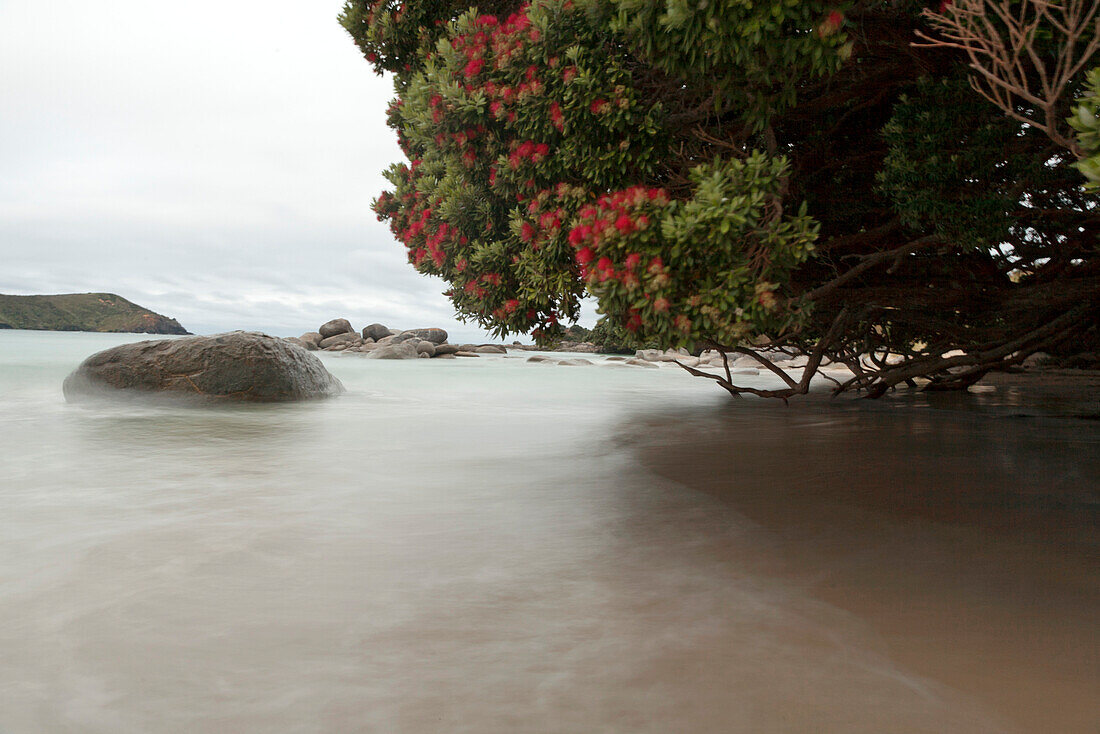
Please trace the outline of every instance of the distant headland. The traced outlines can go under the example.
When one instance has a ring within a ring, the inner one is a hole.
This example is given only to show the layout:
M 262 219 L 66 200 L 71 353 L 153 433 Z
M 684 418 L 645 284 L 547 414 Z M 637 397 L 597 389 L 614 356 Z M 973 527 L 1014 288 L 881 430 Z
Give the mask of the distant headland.
M 86 293 L 81 294 L 33 295 L 0 295 L 0 329 L 17 329 L 63 331 L 120 332 L 185 335 L 189 333 L 175 320 L 151 311 L 115 294 L 107 293 Z

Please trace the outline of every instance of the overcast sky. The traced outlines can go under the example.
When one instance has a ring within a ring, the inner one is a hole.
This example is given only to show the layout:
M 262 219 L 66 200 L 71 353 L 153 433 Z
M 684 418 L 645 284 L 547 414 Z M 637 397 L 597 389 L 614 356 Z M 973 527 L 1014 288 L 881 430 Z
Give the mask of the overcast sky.
M 405 260 L 403 248 L 369 210 L 370 200 L 386 187 L 380 171 L 402 156 L 384 120 L 392 83 L 375 75 L 336 20 L 341 0 L 192 0 L 183 4 L 142 0 L 0 0 L 0 293 L 17 294 L 108 291 L 175 318 L 196 334 L 240 328 L 290 335 L 313 329 L 329 317 L 348 317 L 358 328 L 375 320 L 395 327 L 442 326 L 463 339 L 485 339 L 476 326 L 458 324 L 441 280 L 419 276 Z

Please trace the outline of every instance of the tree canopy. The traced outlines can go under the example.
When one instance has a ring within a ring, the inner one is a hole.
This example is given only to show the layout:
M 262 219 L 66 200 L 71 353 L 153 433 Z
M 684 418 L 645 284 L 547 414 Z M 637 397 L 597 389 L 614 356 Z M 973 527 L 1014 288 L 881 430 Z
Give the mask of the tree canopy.
M 387 117 L 407 158 L 385 172 L 393 187 L 374 203 L 420 272 L 444 278 L 457 311 L 499 334 L 532 332 L 539 339 L 555 338 L 578 314 L 582 296 L 595 295 L 605 319 L 639 339 L 667 346 L 707 345 L 729 353 L 761 342 L 811 356 L 807 377 L 778 391 L 751 390 L 717 377 L 726 390 L 784 395 L 803 392 L 822 359 L 846 362 L 857 376 L 839 389 L 860 388 L 875 394 L 919 376 L 942 388 L 963 386 L 1040 348 L 1100 343 L 1100 208 L 1084 177 L 1096 174 L 1098 78 L 1090 89 L 1082 72 L 1050 104 L 1075 142 L 1070 151 L 1030 117 L 1026 99 L 1014 119 L 973 91 L 967 56 L 948 44 L 913 45 L 975 3 L 884 2 L 621 0 L 497 0 L 472 7 L 459 0 L 347 0 L 340 20 L 378 73 L 392 72 L 397 95 Z M 1038 23 L 1029 48 L 1052 65 L 1067 52 L 1065 39 Z M 1097 35 L 1086 17 L 1076 54 Z

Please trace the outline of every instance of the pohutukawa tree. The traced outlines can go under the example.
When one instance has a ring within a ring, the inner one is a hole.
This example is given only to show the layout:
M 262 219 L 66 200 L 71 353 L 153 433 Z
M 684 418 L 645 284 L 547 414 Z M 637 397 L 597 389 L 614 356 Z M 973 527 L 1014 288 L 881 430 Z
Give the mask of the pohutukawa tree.
M 805 392 L 823 362 L 844 362 L 856 375 L 836 390 L 862 389 L 877 397 L 899 382 L 945 389 L 963 387 L 1040 349 L 1100 344 L 1100 200 L 1085 188 L 1088 158 L 1097 148 L 1084 71 L 1073 71 L 1041 107 L 1018 90 L 1046 89 L 1037 69 L 1061 70 L 1066 38 L 1044 21 L 1029 27 L 1026 47 L 1032 66 L 1018 65 L 1025 81 L 991 103 L 970 88 L 973 54 L 941 35 L 961 10 L 952 3 L 803 1 L 497 0 L 475 7 L 439 0 L 348 0 L 340 20 L 378 72 L 392 72 L 397 93 L 388 118 L 408 159 L 386 171 L 393 188 L 374 202 L 419 271 L 445 279 L 458 312 L 499 333 L 531 331 L 538 339 L 553 339 L 577 314 L 582 296 L 594 295 L 606 317 L 644 341 L 750 354 L 772 366 L 753 344 L 809 356 L 800 381 L 776 370 L 787 386 L 770 392 L 735 385 L 730 375 L 709 376 L 730 392 L 785 397 Z M 1074 31 L 1074 70 L 1091 62 L 1098 30 L 1090 20 Z M 988 0 L 1010 12 L 1039 0 Z M 992 15 L 994 29 L 1016 17 Z

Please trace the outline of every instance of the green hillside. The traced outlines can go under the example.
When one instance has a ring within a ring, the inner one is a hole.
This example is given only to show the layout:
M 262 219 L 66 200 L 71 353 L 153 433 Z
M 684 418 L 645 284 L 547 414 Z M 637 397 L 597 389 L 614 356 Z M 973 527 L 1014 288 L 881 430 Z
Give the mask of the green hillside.
M 189 334 L 177 321 L 155 313 L 114 294 L 106 293 L 74 294 L 20 296 L 0 294 L 0 329 L 109 332 L 127 332 L 157 334 Z

